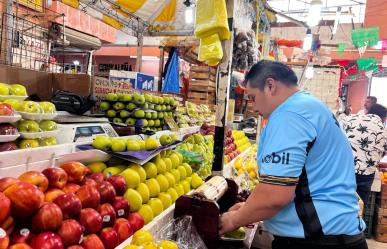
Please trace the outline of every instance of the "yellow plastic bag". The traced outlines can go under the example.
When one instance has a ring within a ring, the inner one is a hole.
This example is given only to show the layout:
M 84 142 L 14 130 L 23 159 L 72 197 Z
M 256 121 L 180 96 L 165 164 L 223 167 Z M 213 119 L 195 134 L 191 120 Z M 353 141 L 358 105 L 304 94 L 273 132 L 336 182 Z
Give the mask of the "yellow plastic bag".
M 227 17 L 226 0 L 198 0 L 197 2 L 196 15 L 195 36 L 202 39 L 211 35 L 215 34 L 219 35 L 220 40 L 226 40 L 230 39 L 230 34 Z
M 221 43 L 218 34 L 213 34 L 200 40 L 200 45 L 199 49 L 198 60 L 201 61 L 205 62 L 208 66 L 213 66 L 217 65 L 222 58 L 223 56 L 223 52 Z

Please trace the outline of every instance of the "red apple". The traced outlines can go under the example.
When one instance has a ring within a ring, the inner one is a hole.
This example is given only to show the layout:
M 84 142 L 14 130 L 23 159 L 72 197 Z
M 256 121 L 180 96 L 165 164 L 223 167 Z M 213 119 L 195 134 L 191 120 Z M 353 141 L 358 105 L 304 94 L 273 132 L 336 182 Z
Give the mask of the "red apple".
M 73 183 L 67 183 L 62 190 L 66 193 L 76 193 L 76 192 L 80 187 L 80 185 Z
M 25 182 L 18 182 L 5 189 L 4 193 L 11 201 L 11 212 L 17 216 L 21 216 L 23 217 L 31 215 L 39 209 L 44 199 L 44 193 L 38 189 L 35 185 Z
M 104 245 L 106 249 L 113 249 L 117 246 L 120 244 L 118 243 L 120 243 L 118 234 L 113 228 L 109 227 L 101 230 L 100 234 L 99 232 L 99 237 Z
M 7 248 L 9 249 L 33 249 L 32 247 L 25 243 L 18 243 L 14 244 L 11 246 Z
M 118 218 L 120 219 L 117 219 L 115 224 L 113 227 L 117 232 L 119 237 L 120 243 L 121 243 L 131 236 L 133 233 L 133 229 L 132 229 L 128 220 L 123 218 Z
M 0 192 L 4 192 L 6 189 L 7 188 L 13 184 L 20 181 L 20 180 L 17 179 L 12 177 L 5 177 L 0 179 Z
M 89 171 L 87 167 L 81 163 L 79 162 L 69 162 L 62 164 L 60 167 L 65 170 L 68 176 L 68 181 L 71 182 L 81 182 L 86 175 Z
M 82 246 L 78 245 L 73 245 L 66 248 L 67 249 L 84 249 Z
M 82 246 L 78 245 L 73 245 L 66 248 L 67 249 L 84 249 Z
M 13 217 L 12 216 L 8 216 L 8 217 L 1 225 L 0 223 L 0 228 L 1 228 L 6 231 L 6 232 L 9 236 L 13 231 L 15 226 L 15 221 Z
M 5 221 L 6 217 L 7 219 L 10 214 L 11 210 L 11 202 L 9 198 L 5 196 L 1 191 L 0 194 L 0 224 Z
M 11 242 L 12 246 L 13 244 L 22 243 L 30 243 L 31 240 L 33 236 L 33 233 L 29 230 L 31 229 L 25 228 L 21 228 L 23 229 L 18 229 L 14 231 L 13 232 L 10 237 Z
M 33 226 L 32 227 L 36 232 L 55 231 L 62 225 L 63 219 L 63 215 L 61 210 L 57 204 L 53 203 L 45 203 L 32 218 L 32 222 Z
M 10 141 L 12 142 L 1 142 L 0 145 L 0 152 L 6 151 L 10 151 L 17 150 L 18 148 L 17 143 L 16 145 L 15 141 Z
M 44 195 L 45 195 L 45 197 L 44 201 L 47 202 L 54 202 L 55 199 L 60 196 L 65 194 L 66 193 L 61 190 L 62 189 L 52 188 L 54 189 L 50 189 L 46 191 Z
M 66 185 L 68 178 L 67 174 L 62 168 L 52 167 L 53 168 L 48 168 L 42 171 L 42 172 L 47 178 L 49 182 L 49 187 L 52 188 L 57 188 L 61 189 Z
M 112 184 L 106 181 L 103 182 L 99 184 L 98 184 L 97 188 L 100 194 L 101 199 L 100 200 L 101 203 L 113 203 L 115 199 L 116 193 L 115 189 Z
M 65 220 L 57 233 L 61 238 L 64 245 L 66 246 L 78 244 L 82 238 L 83 230 L 82 226 L 75 220 L 73 219 L 67 219 L 69 220 Z
M 54 203 L 57 204 L 62 211 L 64 220 L 71 218 L 75 216 L 81 211 L 82 207 L 81 201 L 79 199 L 74 193 L 67 193 L 58 197 L 54 200 Z
M 113 207 L 116 212 L 117 219 L 118 218 L 127 217 L 129 213 L 130 207 L 129 202 L 123 197 L 119 196 L 118 198 L 117 196 L 112 204 Z
M 11 116 L 13 113 L 13 109 L 11 105 L 9 104 L 4 103 L 0 103 L 0 116 Z
M 83 226 L 85 230 L 85 234 L 90 234 L 97 233 L 101 230 L 102 226 L 102 218 L 100 214 L 95 210 L 91 208 L 86 208 L 81 210 L 79 217 L 79 221 L 82 226 Z
M 105 181 L 106 177 L 105 174 L 104 174 L 101 172 L 95 172 L 97 173 L 93 173 L 90 175 L 86 177 L 94 180 L 98 183 L 103 183 L 101 182 Z
M 46 191 L 48 187 L 48 182 L 49 184 L 47 177 L 43 174 L 37 171 L 28 171 L 19 176 L 18 178 L 20 181 L 30 183 L 36 186 L 43 192 L 45 192 Z
M 102 218 L 103 222 L 103 227 L 110 227 L 114 225 L 116 220 L 116 213 L 112 205 L 108 203 L 104 203 L 98 207 L 98 211 L 100 214 Z
M 92 234 L 85 237 L 84 238 L 81 244 L 81 246 L 85 249 L 105 249 L 105 248 L 102 242 L 99 237 L 95 234 Z
M 82 185 L 90 185 L 94 187 L 98 187 L 96 186 L 98 185 L 96 181 L 90 178 L 84 178 L 84 180 L 79 184 Z
M 127 188 L 126 182 L 124 177 L 120 175 L 115 175 L 108 178 L 107 181 L 111 183 L 115 189 L 117 197 L 118 196 L 123 196 Z
M 6 232 L 6 231 L 1 228 L 0 229 L 0 249 L 7 249 L 10 241 L 9 242 L 9 237 Z
M 64 246 L 62 241 L 60 237 L 56 234 L 52 232 L 45 232 L 33 237 L 31 244 L 30 244 L 33 249 L 64 249 Z
M 135 232 L 140 229 L 144 226 L 144 220 L 142 216 L 137 212 L 133 213 L 130 213 L 128 217 L 128 220 L 130 224 L 132 229 L 133 229 L 133 232 Z
M 100 194 L 97 189 L 97 188 L 91 185 L 84 185 L 83 187 L 82 185 L 76 193 L 77 196 L 80 200 L 82 204 L 82 208 L 97 208 L 100 202 Z

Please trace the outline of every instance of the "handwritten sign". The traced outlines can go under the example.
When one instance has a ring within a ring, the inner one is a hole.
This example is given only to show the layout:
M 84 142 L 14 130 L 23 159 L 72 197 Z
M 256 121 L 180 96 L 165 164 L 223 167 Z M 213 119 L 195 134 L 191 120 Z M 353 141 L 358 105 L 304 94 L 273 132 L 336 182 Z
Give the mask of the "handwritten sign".
M 93 96 L 95 96 L 99 101 L 105 98 L 106 94 L 111 93 L 130 93 L 132 89 L 132 85 L 129 83 L 125 81 L 114 80 L 110 80 L 102 77 L 94 77 L 93 92 Z
M 171 131 L 178 131 L 179 129 L 179 128 L 177 124 L 173 118 L 171 117 L 164 117 L 164 119 L 166 123 L 169 127 Z

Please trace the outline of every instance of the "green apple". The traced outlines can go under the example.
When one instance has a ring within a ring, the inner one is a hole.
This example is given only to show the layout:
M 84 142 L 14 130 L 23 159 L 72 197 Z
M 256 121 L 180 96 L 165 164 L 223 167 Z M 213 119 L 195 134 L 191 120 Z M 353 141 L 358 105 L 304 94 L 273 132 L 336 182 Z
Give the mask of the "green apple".
M 56 112 L 56 108 L 54 104 L 50 102 L 40 102 L 39 104 L 44 114 L 45 113 L 54 113 Z
M 170 188 L 171 187 L 175 185 L 176 183 L 175 178 L 173 174 L 169 172 L 167 172 L 164 174 L 167 179 L 169 183 Z
M 147 184 L 150 193 L 150 197 L 157 197 L 160 193 L 160 188 L 159 184 L 157 180 L 153 178 L 146 180 L 146 186 Z
M 138 141 L 133 139 L 128 139 L 126 144 L 127 148 L 127 151 L 137 151 L 141 149 L 141 147 Z
M 39 147 L 39 143 L 38 140 L 34 139 L 22 139 L 24 140 L 20 140 L 18 147 L 21 149 L 34 148 Z
M 137 105 L 133 103 L 129 103 L 126 107 L 127 110 L 131 111 L 135 109 L 136 107 L 137 109 Z
M 153 112 L 150 114 L 152 114 L 151 118 L 153 119 L 157 119 L 158 115 L 157 112 Z
M 147 127 L 148 125 L 148 121 L 145 119 L 139 119 L 137 120 L 135 125 L 141 127 Z
M 23 101 L 19 109 L 21 112 L 34 113 L 41 113 L 42 111 L 40 105 L 38 103 L 31 101 Z
M 53 131 L 57 129 L 57 125 L 56 122 L 55 122 L 51 120 L 44 120 L 39 123 L 39 125 L 40 129 L 44 131 Z
M 18 111 L 19 110 L 22 103 L 23 102 L 18 100 L 12 99 L 8 99 L 3 102 L 10 105 L 11 105 L 13 109 Z
M 4 83 L 0 83 L 0 95 L 8 95 L 10 94 L 10 90 L 9 85 Z
M 163 205 L 164 210 L 168 208 L 168 207 L 172 205 L 172 199 L 171 195 L 167 194 L 169 193 L 163 192 L 162 191 L 158 197 L 161 201 Z
M 126 150 L 126 141 L 124 139 L 120 139 L 114 138 L 115 139 L 111 139 L 111 147 L 112 151 L 117 152 L 121 152 Z
M 104 171 L 107 167 L 105 163 L 101 162 L 94 162 L 87 165 L 87 167 L 94 173 L 99 173 Z
M 155 122 L 155 127 L 159 127 L 161 123 L 160 120 L 156 119 Z
M 42 146 L 49 146 L 56 145 L 57 143 L 57 141 L 55 137 L 47 137 L 49 138 L 44 138 L 39 140 L 39 145 Z
M 163 204 L 161 200 L 157 198 L 153 198 L 149 200 L 148 205 L 150 205 L 152 209 L 154 216 L 155 217 L 160 214 L 163 210 L 164 209 Z
M 167 105 L 166 108 L 166 110 L 169 110 L 167 111 L 171 110 L 171 106 L 169 105 Z
M 122 119 L 117 117 L 115 117 L 115 119 L 114 117 L 112 121 L 115 123 L 124 123 Z
M 159 141 L 156 139 L 152 137 L 150 137 L 145 140 L 145 149 L 148 150 L 152 150 L 157 148 L 161 146 Z
M 155 109 L 155 105 L 154 104 L 150 104 L 149 103 L 148 108 L 154 110 Z
M 152 98 L 153 100 L 152 95 L 146 94 L 145 94 L 144 98 L 145 96 L 145 101 L 150 103 L 151 101 L 152 103 Z
M 128 118 L 130 115 L 130 113 L 126 110 L 121 110 L 120 113 L 120 117 L 124 119 L 124 118 Z
M 163 104 L 164 102 L 164 101 L 163 97 L 158 96 L 158 103 Z
M 150 112 L 145 112 L 145 118 L 147 119 L 151 119 L 152 117 L 152 113 Z
M 134 170 L 130 168 L 127 169 L 120 173 L 120 175 L 124 177 L 127 184 L 127 188 L 133 188 L 131 189 L 137 188 L 140 183 L 140 177 L 138 173 Z
M 113 93 L 109 93 L 106 95 L 106 99 L 109 101 L 117 101 L 118 99 L 118 95 Z
M 152 103 L 157 104 L 158 102 L 158 97 L 156 96 L 152 96 Z
M 148 162 L 143 166 L 146 172 L 146 178 L 148 179 L 156 177 L 158 172 L 157 171 L 157 167 L 154 163 L 150 162 Z
M 169 97 L 163 97 L 164 103 L 165 104 L 169 104 L 170 102 L 170 101 Z
M 156 131 L 162 131 L 162 128 L 160 127 L 155 130 Z
M 139 118 L 144 118 L 145 117 L 145 113 L 144 110 L 139 109 L 134 112 L 134 117 Z
M 170 158 L 166 157 L 164 157 L 163 160 L 165 163 L 166 167 L 166 171 L 169 172 L 172 168 L 172 162 Z
M 132 100 L 132 94 L 122 94 L 119 99 L 119 101 L 126 102 L 128 102 Z
M 172 169 L 171 172 L 172 175 L 174 176 L 175 180 L 176 183 L 180 182 L 180 173 L 178 169 Z
M 140 148 L 141 150 L 145 150 L 145 141 L 141 140 L 137 142 L 140 144 Z
M 25 86 L 18 84 L 14 84 L 10 85 L 10 95 L 23 96 L 27 96 L 27 92 Z
M 155 105 L 155 110 L 157 111 L 161 111 L 161 105 Z
M 134 103 L 138 104 L 139 105 L 143 105 L 145 102 L 145 97 L 143 95 L 135 93 L 133 96 L 133 99 Z
M 136 120 L 132 118 L 128 118 L 127 120 L 126 118 L 125 124 L 129 126 L 134 126 L 136 121 Z
M 135 163 L 131 163 L 128 167 L 134 170 L 139 174 L 140 178 L 140 182 L 145 182 L 146 178 L 146 173 L 145 169 L 141 166 Z
M 159 141 L 160 140 L 161 145 L 167 145 L 171 143 L 172 141 L 172 137 L 171 139 L 170 135 L 166 134 L 164 134 L 160 137 Z
M 108 110 L 106 114 L 109 118 L 114 118 L 116 115 L 116 111 L 114 110 Z
M 140 215 L 144 218 L 144 224 L 148 224 L 149 222 L 153 220 L 154 217 L 152 209 L 148 204 L 143 204 L 139 210 L 138 211 Z M 145 247 L 140 247 L 143 248 L 148 248 L 153 249 L 158 247 L 154 245 L 154 246 L 145 245 Z M 147 242 L 146 244 L 148 244 Z M 152 244 L 154 244 L 153 242 Z
M 166 110 L 166 105 L 161 105 L 161 110 L 164 111 Z
M 117 110 L 121 110 L 125 108 L 125 105 L 121 102 L 117 102 L 113 105 L 113 109 Z
M 153 127 L 155 123 L 154 120 L 148 120 L 148 125 L 149 127 Z
M 157 175 L 156 179 L 158 182 L 160 187 L 160 191 L 163 192 L 167 191 L 170 186 L 169 187 L 169 182 L 167 178 L 162 174 L 158 174 L 160 175 Z
M 120 174 L 123 170 L 119 167 L 115 166 L 116 167 L 107 167 L 107 168 L 103 170 L 103 172 L 107 177 L 111 177 L 111 176 Z
M 110 107 L 110 103 L 105 101 L 104 101 L 99 104 L 101 105 L 99 105 L 101 110 L 103 111 L 107 111 Z
M 17 124 L 17 128 L 19 132 L 25 132 L 30 133 L 39 132 L 40 130 L 39 124 L 35 121 L 31 120 L 20 120 Z
M 92 143 L 92 146 L 97 149 L 103 150 L 107 149 L 111 147 L 111 139 L 107 136 L 103 136 L 99 135 L 101 136 L 96 136 Z
M 140 183 L 138 187 L 136 189 L 137 192 L 141 195 L 142 199 L 142 204 L 146 204 L 149 200 L 150 192 L 148 186 L 144 183 Z
M 143 106 L 144 109 L 149 109 L 149 104 L 147 103 L 146 102 Z
M 158 118 L 161 119 L 165 118 L 164 117 L 164 116 L 163 112 L 159 112 L 158 114 Z

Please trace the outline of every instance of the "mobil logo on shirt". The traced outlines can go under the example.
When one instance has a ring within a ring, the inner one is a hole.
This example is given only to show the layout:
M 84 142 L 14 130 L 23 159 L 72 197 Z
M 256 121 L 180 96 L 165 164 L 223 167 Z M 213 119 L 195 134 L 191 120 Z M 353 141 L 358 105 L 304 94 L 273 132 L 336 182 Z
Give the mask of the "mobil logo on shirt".
M 289 164 L 290 154 L 291 153 L 282 152 L 284 153 L 277 153 L 273 152 L 273 153 L 265 155 L 262 159 L 262 163 L 267 163 L 278 164 L 287 165 Z

